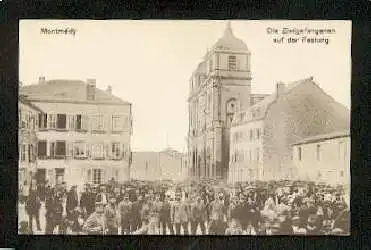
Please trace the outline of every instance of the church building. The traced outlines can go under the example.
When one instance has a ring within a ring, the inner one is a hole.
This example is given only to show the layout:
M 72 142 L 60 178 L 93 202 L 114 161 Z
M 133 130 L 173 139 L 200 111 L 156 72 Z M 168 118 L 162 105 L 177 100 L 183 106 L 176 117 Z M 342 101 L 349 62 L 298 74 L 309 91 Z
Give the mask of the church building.
M 226 179 L 228 171 L 230 126 L 236 111 L 247 109 L 253 102 L 263 99 L 261 95 L 256 96 L 251 94 L 251 73 L 250 68 L 251 54 L 246 44 L 234 35 L 230 22 L 228 22 L 223 35 L 212 47 L 206 54 L 195 70 L 190 78 L 190 89 L 188 101 L 189 105 L 189 125 L 188 142 L 189 172 L 192 177 L 201 178 L 221 178 Z

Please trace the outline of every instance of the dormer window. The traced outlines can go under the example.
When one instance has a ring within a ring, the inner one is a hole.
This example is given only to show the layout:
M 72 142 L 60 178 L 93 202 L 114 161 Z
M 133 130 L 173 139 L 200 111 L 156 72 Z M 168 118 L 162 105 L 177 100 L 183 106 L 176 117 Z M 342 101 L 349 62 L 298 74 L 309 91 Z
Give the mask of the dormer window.
M 236 56 L 232 55 L 228 57 L 228 70 L 230 71 L 234 71 L 236 70 L 236 66 L 237 62 Z

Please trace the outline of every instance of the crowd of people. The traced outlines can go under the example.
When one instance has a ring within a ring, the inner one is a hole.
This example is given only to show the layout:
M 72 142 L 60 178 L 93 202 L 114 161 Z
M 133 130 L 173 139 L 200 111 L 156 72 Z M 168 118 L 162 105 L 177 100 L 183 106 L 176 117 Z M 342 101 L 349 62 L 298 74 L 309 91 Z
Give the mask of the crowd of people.
M 68 191 L 65 182 L 54 187 L 31 185 L 27 197 L 21 197 L 20 201 L 24 203 L 29 220 L 20 222 L 20 234 L 33 234 L 33 221 L 36 220 L 37 231 L 41 231 L 40 224 L 40 207 L 45 205 L 45 234 L 100 235 L 139 235 L 143 234 L 154 235 L 168 234 L 173 235 L 285 235 L 349 235 L 350 219 L 349 206 L 344 195 L 346 192 L 342 186 L 334 187 L 312 183 L 294 182 L 276 182 L 242 183 L 231 186 L 216 183 L 209 181 L 195 181 L 188 183 L 160 183 L 132 181 L 124 184 L 119 184 L 112 180 L 103 185 L 85 184 L 82 192 L 77 192 L 77 186 L 72 186 Z

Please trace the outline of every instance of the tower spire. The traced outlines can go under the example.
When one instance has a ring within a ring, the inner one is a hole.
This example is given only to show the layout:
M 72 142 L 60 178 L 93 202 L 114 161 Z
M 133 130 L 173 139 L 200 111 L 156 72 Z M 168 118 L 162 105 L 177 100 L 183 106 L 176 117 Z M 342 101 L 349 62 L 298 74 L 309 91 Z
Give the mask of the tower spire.
M 224 35 L 227 36 L 233 36 L 233 33 L 231 25 L 231 21 L 229 20 L 227 20 L 226 28 L 225 31 Z

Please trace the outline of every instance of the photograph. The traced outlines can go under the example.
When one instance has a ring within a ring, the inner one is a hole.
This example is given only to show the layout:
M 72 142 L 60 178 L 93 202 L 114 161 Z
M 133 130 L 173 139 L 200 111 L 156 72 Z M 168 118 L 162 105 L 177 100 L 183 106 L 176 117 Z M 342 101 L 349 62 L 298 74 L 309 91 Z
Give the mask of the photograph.
M 214 235 L 229 236 L 238 235 L 255 236 L 286 235 L 295 236 L 350 235 L 351 155 L 350 123 L 351 115 L 351 21 L 321 20 L 77 20 L 24 19 L 19 21 L 18 166 L 18 197 L 17 206 L 19 235 Z

